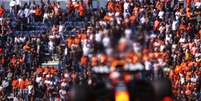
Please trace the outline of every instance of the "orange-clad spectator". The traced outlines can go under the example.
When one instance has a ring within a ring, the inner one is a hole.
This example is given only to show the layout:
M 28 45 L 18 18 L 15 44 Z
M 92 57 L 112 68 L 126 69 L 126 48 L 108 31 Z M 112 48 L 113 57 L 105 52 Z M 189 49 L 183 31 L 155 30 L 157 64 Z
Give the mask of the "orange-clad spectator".
M 31 81 L 27 79 L 24 81 L 25 88 L 29 88 L 28 87 L 31 83 Z
M 119 2 L 116 3 L 114 8 L 116 12 L 122 12 L 123 8 L 121 7 L 123 7 L 121 3 Z
M 76 73 L 72 73 L 71 77 L 72 77 L 73 80 L 76 80 L 77 78 L 77 74 Z
M 126 60 L 118 60 L 118 65 L 123 66 L 124 66 L 126 62 L 124 61 Z
M 174 71 L 172 70 L 170 70 L 169 75 L 169 77 L 173 77 L 174 75 Z
M 139 59 L 137 55 L 133 55 L 132 62 L 134 64 L 138 63 L 139 61 Z
M 125 81 L 128 82 L 130 81 L 132 77 L 131 76 L 131 75 L 127 73 L 123 74 L 125 75 L 124 78 Z
M 111 68 L 114 69 L 115 69 L 117 64 L 117 60 L 115 58 L 112 62 L 111 60 Z
M 12 57 L 11 62 L 14 67 L 16 67 L 16 61 L 17 63 L 16 57 Z
M 130 62 L 128 63 L 132 62 L 133 54 L 133 52 L 129 52 L 125 55 L 127 56 L 125 57 L 127 62 Z
M 66 4 L 66 7 L 68 10 L 67 14 L 70 15 L 71 15 L 74 9 L 74 6 L 71 0 Z
M 181 23 L 179 27 L 179 30 L 182 31 L 186 31 L 187 26 L 183 23 Z
M 189 61 L 187 65 L 189 66 L 187 67 L 192 67 L 195 63 L 193 61 Z
M 1 64 L 5 64 L 5 58 L 3 56 L 1 59 Z
M 17 83 L 19 83 L 17 79 L 15 77 L 12 81 L 12 87 L 13 93 L 16 97 L 18 86 L 19 84 Z
M 168 61 L 169 57 L 170 57 L 168 53 L 164 53 L 163 52 L 162 57 L 165 61 Z
M 86 56 L 82 56 L 80 61 L 80 65 L 87 65 L 88 63 L 88 57 Z
M 175 69 L 175 73 L 177 74 L 182 71 L 182 66 L 177 65 Z
M 81 39 L 82 36 L 81 32 L 78 32 L 77 34 L 77 38 Z
M 144 54 L 142 58 L 144 62 L 145 61 L 148 61 L 149 59 L 149 58 L 148 54 Z
M 80 45 L 81 41 L 80 38 L 77 37 L 79 36 L 75 37 L 74 42 L 76 45 Z
M 191 11 L 190 7 L 187 7 L 186 10 L 186 14 L 189 19 L 191 19 Z
M 54 75 L 58 74 L 57 73 L 57 69 L 53 67 L 53 68 L 50 69 L 50 73 Z
M 136 21 L 137 16 L 135 15 L 133 15 L 129 17 L 129 20 L 132 22 L 130 23 L 135 23 Z
M 180 65 L 183 70 L 186 66 L 187 68 L 187 64 L 188 63 L 184 62 L 180 64 Z
M 44 67 L 44 69 L 43 73 L 47 74 L 47 72 L 48 74 L 50 70 L 49 67 Z
M 102 64 L 106 64 L 107 60 L 107 55 L 105 54 L 101 54 L 100 59 L 100 63 Z
M 17 90 L 18 86 L 18 80 L 14 79 L 12 81 L 12 86 L 13 90 Z
M 189 23 L 187 27 L 187 32 L 191 33 L 193 30 L 193 26 Z
M 118 51 L 121 52 L 125 50 L 126 48 L 126 43 L 124 42 L 120 42 L 118 46 Z
M 176 33 L 176 37 L 179 38 L 181 36 L 181 32 L 177 31 Z
M 19 83 L 18 82 L 20 90 L 26 89 L 25 88 L 25 80 L 21 79 L 18 81 Z
M 42 15 L 42 11 L 40 7 L 36 7 L 35 12 L 35 16 L 41 16 Z
M 130 53 L 129 51 L 126 55 L 127 57 L 131 59 L 133 57 L 134 53 L 132 50 Z
M 159 58 L 160 56 L 160 52 L 155 52 L 154 55 L 155 58 Z
M 107 21 L 111 21 L 112 20 L 112 16 L 106 15 L 105 17 L 104 15 L 104 20 Z
M 5 10 L 1 5 L 0 8 L 0 17 L 2 17 L 4 15 L 5 11 Z
M 85 12 L 85 9 L 83 5 L 81 4 L 79 4 L 79 9 L 78 7 L 79 13 L 79 14 L 81 17 L 84 16 Z
M 43 73 L 43 69 L 40 67 L 38 68 L 37 68 L 36 72 L 39 74 Z
M 150 52 L 148 55 L 150 59 L 154 58 L 154 53 Z
M 97 66 L 98 62 L 98 60 L 96 56 L 94 55 L 91 60 L 91 66 Z
M 125 65 L 125 61 L 123 60 L 114 60 L 111 65 L 111 66 L 113 69 L 117 67 L 118 66 L 124 66 Z
M 75 6 L 72 8 L 76 8 L 74 9 L 79 10 L 79 2 L 72 4 Z
M 160 26 L 160 22 L 157 18 L 154 22 L 154 29 L 152 30 L 157 31 Z
M 82 40 L 87 40 L 88 38 L 87 34 L 86 33 L 82 33 L 81 36 L 81 40 L 84 41 Z
M 72 37 L 68 37 L 70 38 L 67 38 L 67 44 L 68 48 L 72 48 L 71 47 L 74 42 L 74 39 Z
M 110 0 L 107 4 L 107 9 L 110 11 L 114 11 L 114 4 L 112 0 Z
M 22 56 L 19 60 L 20 65 L 21 64 L 24 64 L 24 58 Z
M 142 52 L 144 54 L 148 54 L 149 50 L 148 48 L 144 48 Z
M 186 0 L 187 6 L 187 7 L 191 6 L 191 0 Z
M 23 49 L 27 52 L 31 50 L 31 49 L 28 44 L 25 44 L 23 47 Z

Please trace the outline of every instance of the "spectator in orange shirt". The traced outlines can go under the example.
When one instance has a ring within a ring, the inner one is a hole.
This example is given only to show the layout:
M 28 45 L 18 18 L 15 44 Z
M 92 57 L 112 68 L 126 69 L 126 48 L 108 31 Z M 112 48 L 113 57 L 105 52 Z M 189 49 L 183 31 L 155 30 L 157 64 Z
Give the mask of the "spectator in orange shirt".
M 112 0 L 109 0 L 109 2 L 107 2 L 107 9 L 110 11 L 114 11 L 114 4 Z
M 186 14 L 189 19 L 191 19 L 191 11 L 190 7 L 187 7 L 186 10 Z
M 15 56 L 13 56 L 11 60 L 12 65 L 15 69 L 16 67 L 17 63 L 16 65 L 17 61 Z
M 79 12 L 79 16 L 82 17 L 84 17 L 85 12 L 85 8 L 84 8 L 83 4 L 79 3 L 79 9 L 78 7 Z
M 36 23 L 38 21 L 42 21 L 42 10 L 38 5 L 35 10 L 35 15 Z
M 36 71 L 38 74 L 42 74 L 43 73 L 43 69 L 40 67 L 39 66 L 36 70 Z
M 0 17 L 4 17 L 3 16 L 5 12 L 5 9 L 1 6 L 0 7 Z
M 25 88 L 28 89 L 28 85 L 32 84 L 31 83 L 31 81 L 27 79 L 24 81 Z
M 56 75 L 58 71 L 55 67 L 51 67 L 50 69 L 50 73 L 53 75 Z
M 105 15 L 104 18 L 105 21 L 111 21 L 113 17 L 108 15 Z
M 79 46 L 81 44 L 81 40 L 80 37 L 79 39 L 77 35 L 74 40 L 74 43 Z
M 133 23 L 135 23 L 137 18 L 137 15 L 133 15 L 129 17 L 129 20 Z
M 12 85 L 14 97 L 15 96 L 17 95 L 18 83 L 18 81 L 15 76 L 12 81 Z
M 26 89 L 25 88 L 25 79 L 24 78 L 20 78 L 19 80 L 18 78 L 18 86 L 20 90 Z
M 71 47 L 74 42 L 74 38 L 70 36 L 71 37 L 67 38 L 67 44 L 68 48 L 72 48 Z
M 91 59 L 91 66 L 93 67 L 98 65 L 98 60 L 95 54 Z
M 43 72 L 44 74 L 48 74 L 50 70 L 49 67 L 44 67 L 44 71 Z
M 159 19 L 156 19 L 154 22 L 154 29 L 152 30 L 157 31 L 158 31 L 159 26 L 160 28 L 160 23 Z
M 25 78 L 23 77 L 18 79 L 19 95 L 20 97 L 24 98 L 25 94 L 25 87 L 26 89 L 25 82 Z
M 82 56 L 80 61 L 80 65 L 85 66 L 88 64 L 88 57 L 86 56 Z
M 100 63 L 104 65 L 105 64 L 107 63 L 107 55 L 103 53 L 102 55 L 101 53 L 100 59 Z
M 115 8 L 114 6 L 115 11 L 120 13 L 121 12 L 123 11 L 123 7 L 121 2 L 119 1 L 118 0 L 115 4 Z
M 30 52 L 31 50 L 31 48 L 27 42 L 23 47 L 24 51 L 26 52 Z
M 87 34 L 86 33 L 82 33 L 81 36 L 81 41 L 87 40 L 88 38 Z
M 70 16 L 74 10 L 74 8 L 73 4 L 71 0 L 69 0 L 69 1 L 66 5 L 67 10 L 68 9 L 67 15 Z

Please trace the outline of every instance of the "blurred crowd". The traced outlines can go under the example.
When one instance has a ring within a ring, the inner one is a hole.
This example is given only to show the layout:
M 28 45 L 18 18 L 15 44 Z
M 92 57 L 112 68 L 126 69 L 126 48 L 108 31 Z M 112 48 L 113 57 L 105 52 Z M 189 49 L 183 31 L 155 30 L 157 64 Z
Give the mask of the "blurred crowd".
M 173 99 L 176 101 L 201 101 L 201 90 L 200 88 L 201 76 L 201 1 L 199 0 L 108 0 L 106 5 L 102 7 L 98 5 L 103 0 L 67 0 L 65 8 L 62 8 L 60 2 L 45 0 L 38 2 L 28 2 L 23 5 L 15 0 L 11 0 L 9 6 L 11 8 L 7 9 L 0 5 L 0 96 L 0 101 L 8 100 L 12 93 L 14 97 L 14 101 L 66 101 L 71 100 L 71 96 L 73 96 L 72 89 L 73 84 L 79 84 L 86 83 L 89 85 L 95 85 L 98 80 L 94 74 L 93 68 L 97 68 L 103 72 L 115 71 L 120 66 L 125 69 L 131 68 L 135 70 L 139 69 L 145 71 L 141 74 L 140 78 L 144 80 L 153 80 L 157 78 L 168 78 L 172 81 Z M 57 56 L 59 62 L 59 66 L 41 66 L 41 64 L 50 61 L 55 61 Z M 140 68 L 134 67 L 140 63 Z M 96 7 L 93 6 L 96 1 Z

